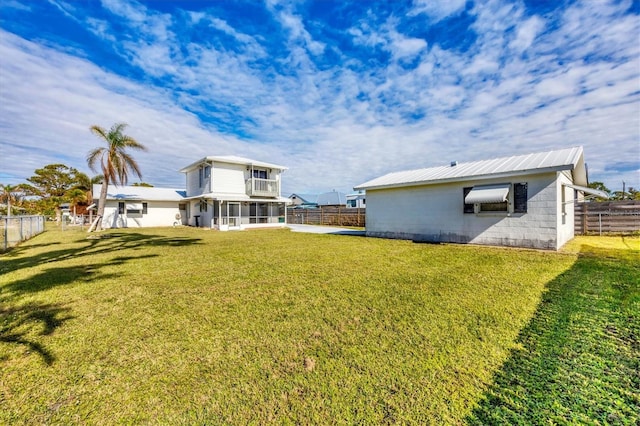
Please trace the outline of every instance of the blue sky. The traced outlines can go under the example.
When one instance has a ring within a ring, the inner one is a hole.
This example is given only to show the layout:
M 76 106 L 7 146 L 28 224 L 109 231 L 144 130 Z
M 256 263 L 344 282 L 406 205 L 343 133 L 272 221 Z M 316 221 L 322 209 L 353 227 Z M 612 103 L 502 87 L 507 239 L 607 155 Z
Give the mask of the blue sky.
M 184 177 L 176 170 L 206 155 L 238 155 L 290 167 L 284 177 L 283 193 L 350 192 L 353 186 L 389 172 L 584 145 L 590 181 L 603 181 L 612 190 L 622 190 L 622 182 L 640 189 L 640 1 L 430 1 L 251 1 L 1 0 L 0 5 L 0 183 L 20 183 L 45 164 L 64 163 L 92 175 L 85 162 L 88 151 L 100 143 L 88 130 L 93 123 L 109 128 L 115 122 L 128 122 L 127 132 L 149 148 L 147 153 L 136 153 L 145 181 L 158 186 L 184 186 Z

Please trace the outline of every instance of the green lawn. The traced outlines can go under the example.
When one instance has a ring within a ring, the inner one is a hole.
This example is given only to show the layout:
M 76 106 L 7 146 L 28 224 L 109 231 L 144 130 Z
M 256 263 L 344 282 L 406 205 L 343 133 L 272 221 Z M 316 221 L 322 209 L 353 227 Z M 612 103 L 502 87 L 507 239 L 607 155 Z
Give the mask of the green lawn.
M 454 245 L 415 244 L 411 242 L 269 230 L 226 233 L 186 228 L 106 231 L 88 238 L 86 232 L 51 230 L 0 256 L 0 424 L 92 424 L 135 423 L 190 424 L 636 424 L 640 418 L 640 238 L 576 239 L 561 253 Z

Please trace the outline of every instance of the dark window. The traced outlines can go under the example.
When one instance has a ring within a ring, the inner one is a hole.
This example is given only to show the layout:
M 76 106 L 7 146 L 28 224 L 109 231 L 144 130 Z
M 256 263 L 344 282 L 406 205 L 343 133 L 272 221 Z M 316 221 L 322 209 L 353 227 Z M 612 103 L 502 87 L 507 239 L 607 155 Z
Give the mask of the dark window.
M 480 203 L 479 208 L 479 212 L 507 212 L 508 210 L 508 202 L 504 201 L 506 202 L 486 203 Z
M 466 187 L 464 188 L 463 189 L 463 201 L 464 207 L 463 211 L 465 214 L 470 213 L 474 213 L 474 204 L 468 204 L 464 203 L 464 201 L 466 197 L 473 188 L 474 187 Z
M 147 203 L 142 203 L 142 214 L 147 214 L 148 212 L 148 207 Z
M 118 214 L 124 214 L 125 210 L 125 203 L 123 202 L 119 202 L 118 205 Z
M 514 195 L 514 213 L 527 213 L 527 191 L 528 183 L 516 183 L 513 185 Z
M 253 177 L 256 178 L 263 179 L 267 179 L 267 172 L 266 170 L 262 170 L 254 169 L 253 172 Z

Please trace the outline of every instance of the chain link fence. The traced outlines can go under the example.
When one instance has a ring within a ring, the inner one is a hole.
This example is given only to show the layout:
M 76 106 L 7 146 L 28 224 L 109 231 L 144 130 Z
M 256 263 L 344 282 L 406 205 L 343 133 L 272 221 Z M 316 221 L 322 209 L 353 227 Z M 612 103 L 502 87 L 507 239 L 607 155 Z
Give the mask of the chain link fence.
M 9 248 L 38 234 L 44 232 L 45 226 L 45 220 L 44 216 L 13 216 L 9 217 L 3 216 L 0 219 L 0 250 L 5 251 Z

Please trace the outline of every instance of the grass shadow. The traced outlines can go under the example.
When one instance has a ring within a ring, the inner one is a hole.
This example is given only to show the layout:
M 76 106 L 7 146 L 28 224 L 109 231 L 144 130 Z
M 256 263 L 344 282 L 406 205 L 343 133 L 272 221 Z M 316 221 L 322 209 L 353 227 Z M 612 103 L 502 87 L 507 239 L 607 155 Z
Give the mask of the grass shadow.
M 150 246 L 177 247 L 198 243 L 199 239 L 178 237 L 169 237 L 136 233 L 106 233 L 94 238 L 85 238 L 62 245 L 73 247 L 44 251 L 28 256 L 29 250 L 57 245 L 61 243 L 26 245 L 0 257 L 0 275 L 20 269 L 46 264 L 52 266 L 23 279 L 11 281 L 0 286 L 0 343 L 20 345 L 26 348 L 28 352 L 38 354 L 47 365 L 51 365 L 55 360 L 55 355 L 42 344 L 39 337 L 51 334 L 66 321 L 73 318 L 70 308 L 59 304 L 36 302 L 22 303 L 23 295 L 46 291 L 55 287 L 79 283 L 89 283 L 93 281 L 118 277 L 117 273 L 104 274 L 99 271 L 104 267 L 121 265 L 139 259 L 157 257 L 158 253 L 135 256 L 118 256 L 104 262 L 87 264 L 79 266 L 63 266 L 63 261 L 126 249 L 136 249 Z
M 26 255 L 27 250 L 32 249 L 33 245 L 25 246 L 19 251 L 0 257 L 0 275 L 24 268 L 45 263 L 50 263 L 124 249 L 140 249 L 144 247 L 178 247 L 195 244 L 199 244 L 200 239 L 184 237 L 172 237 L 152 235 L 141 233 L 129 233 L 115 232 L 97 235 L 77 241 L 78 246 L 71 248 L 64 248 L 57 250 L 50 250 L 30 256 Z
M 14 344 L 23 346 L 30 352 L 38 354 L 46 365 L 51 365 L 55 360 L 55 355 L 42 344 L 37 341 L 37 336 L 43 336 L 51 334 L 66 321 L 73 318 L 70 314 L 70 309 L 57 304 L 45 304 L 32 302 L 24 305 L 7 305 L 0 301 L 0 335 L 0 342 L 8 344 Z M 0 362 L 5 361 L 1 357 Z
M 548 284 L 547 290 L 535 315 L 518 337 L 518 345 L 494 378 L 493 382 L 476 408 L 466 419 L 468 424 L 476 425 L 495 424 L 638 424 L 640 409 L 640 265 L 637 253 L 610 249 L 606 254 L 592 247 L 586 247 L 572 268 Z

